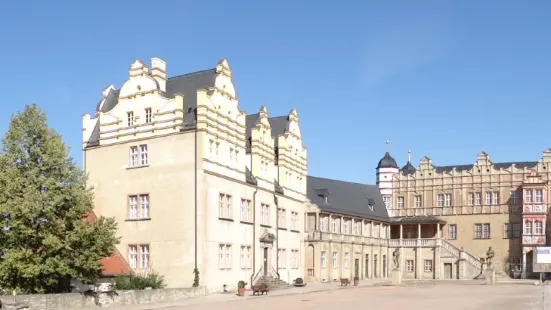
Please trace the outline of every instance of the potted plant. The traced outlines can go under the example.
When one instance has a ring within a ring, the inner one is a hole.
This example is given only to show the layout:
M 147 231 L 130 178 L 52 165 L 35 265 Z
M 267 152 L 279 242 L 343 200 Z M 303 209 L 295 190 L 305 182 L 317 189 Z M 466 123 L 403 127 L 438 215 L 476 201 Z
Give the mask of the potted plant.
M 356 276 L 354 278 L 354 284 L 353 282 L 354 286 L 358 286 L 359 284 L 359 278 L 360 277 Z
M 238 296 L 244 296 L 245 294 L 245 286 L 248 284 L 242 280 L 238 282 Z
M 303 279 L 299 277 L 295 279 L 293 285 L 296 287 L 301 287 L 306 286 L 306 283 L 304 283 Z

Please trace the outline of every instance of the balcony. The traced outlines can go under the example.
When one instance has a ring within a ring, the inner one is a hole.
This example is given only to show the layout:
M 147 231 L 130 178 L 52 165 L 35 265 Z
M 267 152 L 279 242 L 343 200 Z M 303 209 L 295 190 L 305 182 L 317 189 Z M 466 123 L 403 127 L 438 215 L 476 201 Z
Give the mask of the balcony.
M 441 244 L 441 240 L 437 238 L 420 238 L 418 239 L 390 239 L 389 242 L 389 247 L 431 247 L 440 246 Z
M 323 232 L 317 231 L 306 233 L 305 237 L 305 241 L 322 241 L 341 242 L 361 244 L 370 245 L 386 245 L 388 240 L 379 238 L 355 235 L 346 235 L 338 233 Z
M 522 237 L 522 241 L 524 245 L 544 245 L 546 242 L 546 236 L 544 235 L 523 235 Z

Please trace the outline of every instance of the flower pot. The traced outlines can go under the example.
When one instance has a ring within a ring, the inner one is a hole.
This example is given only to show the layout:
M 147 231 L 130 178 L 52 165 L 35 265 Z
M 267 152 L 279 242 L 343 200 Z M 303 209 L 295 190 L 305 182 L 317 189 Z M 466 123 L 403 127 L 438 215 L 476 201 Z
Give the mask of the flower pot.
M 353 282 L 354 286 L 358 286 L 359 284 L 359 280 L 353 280 Z
M 238 288 L 238 296 L 244 296 L 245 294 L 245 290 L 247 289 L 243 288 Z

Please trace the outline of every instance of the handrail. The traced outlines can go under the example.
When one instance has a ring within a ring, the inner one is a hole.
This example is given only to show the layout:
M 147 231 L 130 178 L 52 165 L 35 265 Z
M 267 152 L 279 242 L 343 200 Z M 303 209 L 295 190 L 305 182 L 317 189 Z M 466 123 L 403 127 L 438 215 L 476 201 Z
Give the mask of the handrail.
M 255 275 L 251 277 L 251 286 L 255 284 L 254 283 L 258 280 L 259 274 L 260 276 L 263 270 L 264 266 L 261 265 L 260 269 L 258 271 Z
M 272 271 L 273 275 L 275 275 L 277 279 L 280 279 L 280 275 L 279 274 L 273 266 L 272 267 Z

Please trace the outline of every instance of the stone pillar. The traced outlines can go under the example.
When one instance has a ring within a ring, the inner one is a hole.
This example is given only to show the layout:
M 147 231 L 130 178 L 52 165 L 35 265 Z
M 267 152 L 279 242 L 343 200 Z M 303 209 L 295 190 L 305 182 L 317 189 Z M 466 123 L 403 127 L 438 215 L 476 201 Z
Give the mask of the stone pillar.
M 437 234 L 436 238 L 441 238 L 441 236 L 440 223 L 438 223 L 437 226 Z
M 421 224 L 418 224 L 418 239 L 421 239 Z
M 437 244 L 434 249 L 434 253 L 433 274 L 433 278 L 436 279 L 442 279 L 441 270 L 441 264 L 442 266 L 441 257 L 441 248 L 439 244 Z
M 403 239 L 403 226 L 401 223 L 399 227 L 400 228 L 399 231 L 399 238 L 400 240 Z M 401 244 L 401 241 L 400 242 Z
M 466 270 L 466 261 L 464 258 L 460 258 L 458 261 L 458 279 L 461 280 L 467 279 Z
M 315 215 L 315 221 L 316 221 L 314 230 L 316 230 L 321 231 L 320 222 L 319 212 L 316 212 Z
M 417 246 L 415 250 L 415 278 L 417 279 L 421 279 L 422 277 L 423 267 L 422 252 L 422 248 L 419 246 Z

